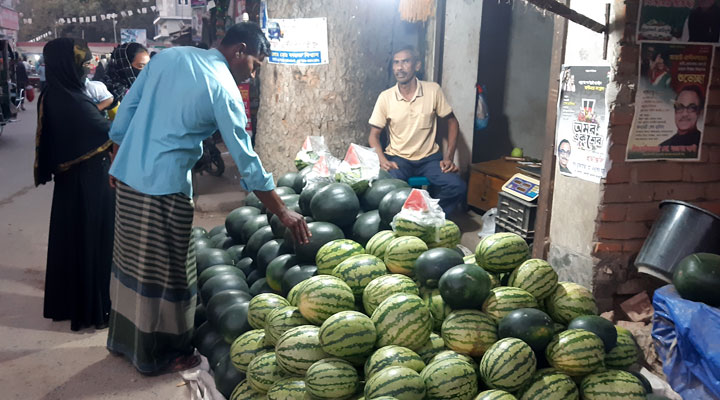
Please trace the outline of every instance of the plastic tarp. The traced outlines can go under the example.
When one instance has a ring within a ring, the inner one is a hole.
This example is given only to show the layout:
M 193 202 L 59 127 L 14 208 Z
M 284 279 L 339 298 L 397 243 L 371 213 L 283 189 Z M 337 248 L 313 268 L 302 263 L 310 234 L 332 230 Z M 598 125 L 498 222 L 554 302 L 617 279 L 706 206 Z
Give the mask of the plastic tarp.
M 663 362 L 663 370 L 672 388 L 685 399 L 702 400 L 720 399 L 720 310 L 702 303 L 682 299 L 672 285 L 667 285 L 656 291 L 653 299 L 654 313 L 652 334 L 658 354 Z

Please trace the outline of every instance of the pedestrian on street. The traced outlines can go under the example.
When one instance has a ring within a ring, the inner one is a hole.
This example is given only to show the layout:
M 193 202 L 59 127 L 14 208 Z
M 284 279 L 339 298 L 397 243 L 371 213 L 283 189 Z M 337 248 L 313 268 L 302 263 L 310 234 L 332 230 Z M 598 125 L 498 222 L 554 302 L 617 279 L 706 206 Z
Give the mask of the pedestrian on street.
M 148 51 L 145 47 L 138 43 L 131 42 L 119 45 L 113 52 L 104 75 L 102 81 L 114 97 L 114 103 L 108 108 L 113 108 L 122 102 L 123 98 L 136 80 L 141 71 L 150 60 Z
M 41 57 L 38 63 L 37 72 L 39 78 L 40 84 L 40 90 L 41 92 L 45 90 L 46 84 L 46 70 L 44 58 L 45 57 Z
M 110 124 L 84 92 L 84 64 L 90 60 L 91 52 L 84 41 L 60 37 L 49 42 L 43 49 L 46 66 L 47 84 L 38 101 L 37 145 L 34 172 L 36 186 L 54 180 L 53 197 L 49 233 L 43 316 L 57 321 L 70 320 L 73 332 L 91 326 L 99 329 L 107 326 L 110 309 L 109 287 L 113 240 L 114 192 L 107 184 L 110 159 L 108 152 L 112 144 L 108 136 Z
M 25 90 L 28 85 L 29 81 L 28 73 L 25 66 L 25 62 L 19 58 L 19 54 L 15 53 L 16 58 L 14 62 L 15 66 L 16 88 L 16 94 L 21 97 L 19 99 L 20 105 L 20 109 L 24 111 L 25 109 L 24 105 L 25 99 L 24 94 L 21 96 L 21 90 Z
M 219 130 L 239 170 L 243 189 L 254 192 L 270 212 L 278 216 L 299 243 L 307 242 L 310 232 L 302 216 L 288 209 L 274 190 L 273 176 L 265 171 L 245 129 L 247 121 L 238 83 L 252 77 L 270 51 L 270 44 L 257 24 L 241 23 L 231 27 L 217 49 L 204 50 L 192 47 L 175 47 L 158 53 L 142 71 L 121 104 L 109 136 L 119 147 L 111 168 L 112 183 L 117 189 L 117 206 L 114 257 L 111 279 L 112 307 L 107 347 L 112 353 L 125 355 L 142 374 L 155 374 L 191 368 L 199 363 L 191 343 L 197 294 L 197 275 L 194 246 L 191 235 L 194 208 L 192 200 L 191 168 L 201 158 L 201 141 Z

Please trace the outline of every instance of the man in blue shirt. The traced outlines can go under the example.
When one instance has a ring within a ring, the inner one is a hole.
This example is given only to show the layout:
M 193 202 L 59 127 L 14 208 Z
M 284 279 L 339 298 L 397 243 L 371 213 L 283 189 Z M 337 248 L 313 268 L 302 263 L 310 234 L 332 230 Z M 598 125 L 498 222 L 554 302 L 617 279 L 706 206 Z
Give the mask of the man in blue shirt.
M 275 192 L 272 175 L 265 171 L 245 129 L 247 120 L 237 84 L 253 76 L 270 50 L 270 43 L 256 24 L 244 23 L 231 27 L 217 49 L 207 50 L 191 47 L 172 48 L 159 53 L 143 69 L 122 102 L 110 132 L 110 139 L 117 145 L 111 171 L 111 184 L 117 188 L 116 219 L 111 287 L 111 310 L 107 348 L 128 358 L 141 373 L 151 374 L 181 370 L 195 365 L 198 361 L 192 354 L 191 342 L 197 291 L 194 247 L 189 244 L 193 216 L 191 168 L 202 155 L 201 141 L 219 129 L 241 175 L 241 185 L 246 190 L 254 192 L 271 213 L 276 214 L 298 242 L 307 243 L 310 232 L 302 216 L 288 209 Z

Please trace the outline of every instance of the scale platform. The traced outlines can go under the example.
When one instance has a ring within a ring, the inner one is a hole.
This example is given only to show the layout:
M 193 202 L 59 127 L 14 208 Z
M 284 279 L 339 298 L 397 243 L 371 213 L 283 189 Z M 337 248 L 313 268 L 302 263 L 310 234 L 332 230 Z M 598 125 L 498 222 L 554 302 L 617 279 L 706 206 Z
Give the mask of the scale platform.
M 529 202 L 536 200 L 539 195 L 539 191 L 540 185 L 539 180 L 520 173 L 517 173 L 502 186 L 502 191 Z

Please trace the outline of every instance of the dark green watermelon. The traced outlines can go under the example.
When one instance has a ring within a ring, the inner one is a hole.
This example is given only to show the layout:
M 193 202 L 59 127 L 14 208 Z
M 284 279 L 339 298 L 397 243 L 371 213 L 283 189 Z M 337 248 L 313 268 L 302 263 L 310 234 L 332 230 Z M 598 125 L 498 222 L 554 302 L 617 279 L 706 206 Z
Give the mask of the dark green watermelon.
M 289 208 L 293 208 L 298 206 L 299 204 L 299 199 L 300 195 L 298 194 L 288 194 L 286 195 L 280 196 L 281 199 L 285 205 Z
M 453 267 L 446 271 L 441 277 L 439 281 L 439 290 L 444 302 L 453 309 L 481 309 L 483 303 L 489 294 L 492 287 L 491 279 L 488 273 L 480 267 L 474 264 L 462 264 Z
M 201 325 L 206 321 L 207 321 L 206 309 L 205 309 L 204 305 L 200 304 L 196 305 L 194 320 L 194 327 L 197 328 Z
M 226 250 L 227 254 L 231 257 L 233 261 L 233 265 L 237 264 L 237 262 L 243 258 L 242 256 L 242 252 L 245 246 L 246 245 L 239 244 L 241 245 L 234 245 L 229 248 Z
M 399 188 L 391 191 L 384 196 L 380 202 L 378 208 L 381 219 L 384 224 L 389 225 L 392 221 L 395 215 L 400 212 L 412 189 L 410 188 Z
M 291 188 L 293 187 L 285 186 L 277 186 L 275 189 L 276 194 L 281 197 L 284 195 L 289 195 L 298 194 Z
M 286 253 L 282 248 L 284 241 L 283 239 L 275 239 L 269 241 L 262 246 L 258 252 L 256 259 L 255 258 L 256 268 L 261 272 L 266 270 L 271 261 L 281 255 L 286 254 Z
M 203 237 L 196 237 L 195 239 L 194 237 L 195 250 L 197 251 L 201 249 L 212 248 L 213 248 L 212 242 L 209 238 Z
M 240 335 L 252 329 L 248 321 L 248 314 L 249 302 L 244 303 L 235 303 L 226 308 L 219 318 L 217 327 L 219 332 L 224 339 L 226 343 L 231 344 Z
M 224 342 L 223 338 L 217 330 L 208 321 L 202 324 L 195 330 L 192 343 L 202 355 L 207 356 L 218 342 Z
M 218 248 L 220 248 L 224 250 L 226 250 L 235 245 L 236 245 L 236 243 L 232 237 L 227 236 L 224 240 L 219 243 Z
M 315 194 L 321 189 L 326 186 L 330 184 L 330 182 L 322 181 L 317 181 L 307 185 L 300 194 L 299 202 L 299 206 L 303 215 L 308 216 L 313 215 L 310 207 L 311 201 Z
M 283 277 L 282 282 L 282 295 L 287 296 L 291 289 L 299 283 L 311 277 L 316 275 L 317 271 L 317 265 L 307 264 L 305 265 L 298 265 L 294 266 L 287 270 Z
M 498 329 L 498 335 L 500 339 L 510 337 L 517 338 L 527 343 L 533 350 L 537 354 L 544 354 L 547 346 L 554 336 L 554 322 L 546 313 L 540 310 L 532 308 L 522 308 L 510 312 L 499 322 Z
M 283 254 L 285 255 L 280 255 L 271 261 L 268 266 L 266 272 L 266 276 L 269 287 L 276 291 L 281 291 L 281 283 L 286 271 L 297 264 L 297 257 L 293 254 Z
M 277 294 L 267 283 L 266 278 L 261 278 L 254 282 L 250 289 L 250 291 L 253 296 L 257 296 L 258 294 L 267 293 L 272 293 Z
M 271 228 L 268 224 L 264 226 L 259 228 L 249 239 L 243 251 L 243 256 L 253 258 L 256 262 L 256 266 L 260 266 L 257 262 L 257 255 L 260 248 L 269 241 L 273 240 L 274 236 Z
M 282 223 L 280 219 L 277 215 L 273 215 L 270 220 L 270 224 L 273 234 L 276 239 L 283 238 L 284 234 L 285 234 L 286 228 Z
M 204 270 L 198 277 L 198 285 L 201 287 L 211 278 L 218 275 L 235 275 L 239 276 L 243 279 L 246 279 L 244 272 L 234 266 L 230 265 L 215 265 Z
M 226 251 L 221 249 L 208 248 L 204 248 L 196 251 L 196 257 L 197 273 L 200 274 L 206 269 L 214 265 L 230 265 L 234 262 Z
M 247 206 L 254 207 L 258 209 L 262 212 L 266 212 L 266 208 L 264 205 L 255 194 L 254 192 L 250 192 L 245 199 L 244 203 L 246 207 Z
M 226 241 L 228 239 L 232 239 L 224 233 L 219 233 L 211 238 L 211 247 L 219 249 L 223 249 L 223 245 Z
M 218 326 L 220 318 L 227 308 L 234 304 L 245 303 L 249 302 L 251 300 L 252 296 L 247 292 L 239 290 L 226 290 L 228 291 L 221 292 L 211 298 L 209 302 L 205 306 L 207 318 L 213 326 Z
M 255 264 L 253 259 L 248 257 L 245 257 L 236 262 L 235 266 L 239 269 L 245 273 L 246 277 L 248 277 L 251 271 L 255 268 Z
M 299 172 L 292 172 L 284 174 L 277 180 L 277 182 L 276 186 L 281 187 L 288 187 L 293 188 L 296 180 L 298 176 L 300 176 Z M 299 193 L 299 191 L 295 190 L 296 193 Z
M 648 379 L 642 374 L 639 372 L 634 371 L 630 370 L 631 371 L 626 371 L 628 372 L 635 376 L 642 384 L 645 390 L 648 395 L 652 394 L 653 391 L 652 386 Z M 649 397 L 648 396 L 648 400 L 651 398 Z
M 240 242 L 242 239 L 242 235 L 241 230 L 243 225 L 253 216 L 261 214 L 258 208 L 248 206 L 244 206 L 235 209 L 228 214 L 225 221 L 225 226 L 229 236 L 233 238 L 236 242 Z
M 300 194 L 304 188 L 307 182 L 306 176 L 312 171 L 312 167 L 310 166 L 301 170 L 295 180 L 292 187 L 296 192 L 296 193 Z
M 201 296 L 203 303 L 207 304 L 208 302 L 213 296 L 226 290 L 241 290 L 249 293 L 249 286 L 245 279 L 235 275 L 221 275 L 210 278 L 200 290 Z
M 422 286 L 428 288 L 437 288 L 440 280 L 444 273 L 453 267 L 464 264 L 463 257 L 453 250 L 446 248 L 440 247 L 425 251 L 415 260 L 413 269 L 415 274 L 415 280 Z
M 208 233 L 206 229 L 202 227 L 193 227 L 191 231 L 191 236 L 197 238 L 208 238 Z
M 258 214 L 260 215 L 253 216 L 244 224 L 241 230 L 241 240 L 238 244 L 246 244 L 254 233 L 261 228 L 269 225 L 269 221 L 266 214 Z
M 373 181 L 371 185 L 363 194 L 360 199 L 361 201 L 361 206 L 366 210 L 374 210 L 378 209 L 380 203 L 384 196 L 393 190 L 401 188 L 410 188 L 409 184 L 403 180 L 391 178 L 392 179 L 380 179 Z
M 675 287 L 679 294 L 685 299 L 693 301 L 702 302 L 714 307 L 720 307 L 720 273 L 720 255 L 708 253 L 695 253 L 684 258 L 676 265 L 672 280 Z
M 221 340 L 215 343 L 211 348 L 206 356 L 210 365 L 216 365 L 221 359 L 229 354 L 230 349 L 230 345 L 223 339 L 221 334 Z
M 250 285 L 254 284 L 256 281 L 264 277 L 266 273 L 262 273 L 256 269 L 255 269 L 250 272 L 250 273 L 247 278 L 247 283 Z
M 393 176 L 387 171 L 381 168 L 379 171 L 378 177 L 377 180 L 393 179 Z
M 617 331 L 613 323 L 602 317 L 594 315 L 585 315 L 574 318 L 568 325 L 568 329 L 583 329 L 594 333 L 602 339 L 606 352 L 608 352 L 614 348 L 617 342 Z
M 358 197 L 349 185 L 342 183 L 334 183 L 320 189 L 313 198 L 310 205 L 312 216 L 315 221 L 329 222 L 341 227 L 351 226 L 354 222 L 360 208 Z
M 245 379 L 245 374 L 236 369 L 233 365 L 230 359 L 229 353 L 227 356 L 222 358 L 213 369 L 214 382 L 217 389 L 226 399 L 230 399 L 230 397 L 235 388 L 241 381 Z
M 225 225 L 219 225 L 214 227 L 208 232 L 207 236 L 211 238 L 221 233 L 226 234 L 227 236 L 227 231 L 225 227 Z
M 312 235 L 308 243 L 302 244 L 294 243 L 294 252 L 296 255 L 299 262 L 314 263 L 317 252 L 323 245 L 333 240 L 340 239 L 344 239 L 345 237 L 341 229 L 337 226 L 328 222 L 313 222 L 308 224 L 308 227 Z

